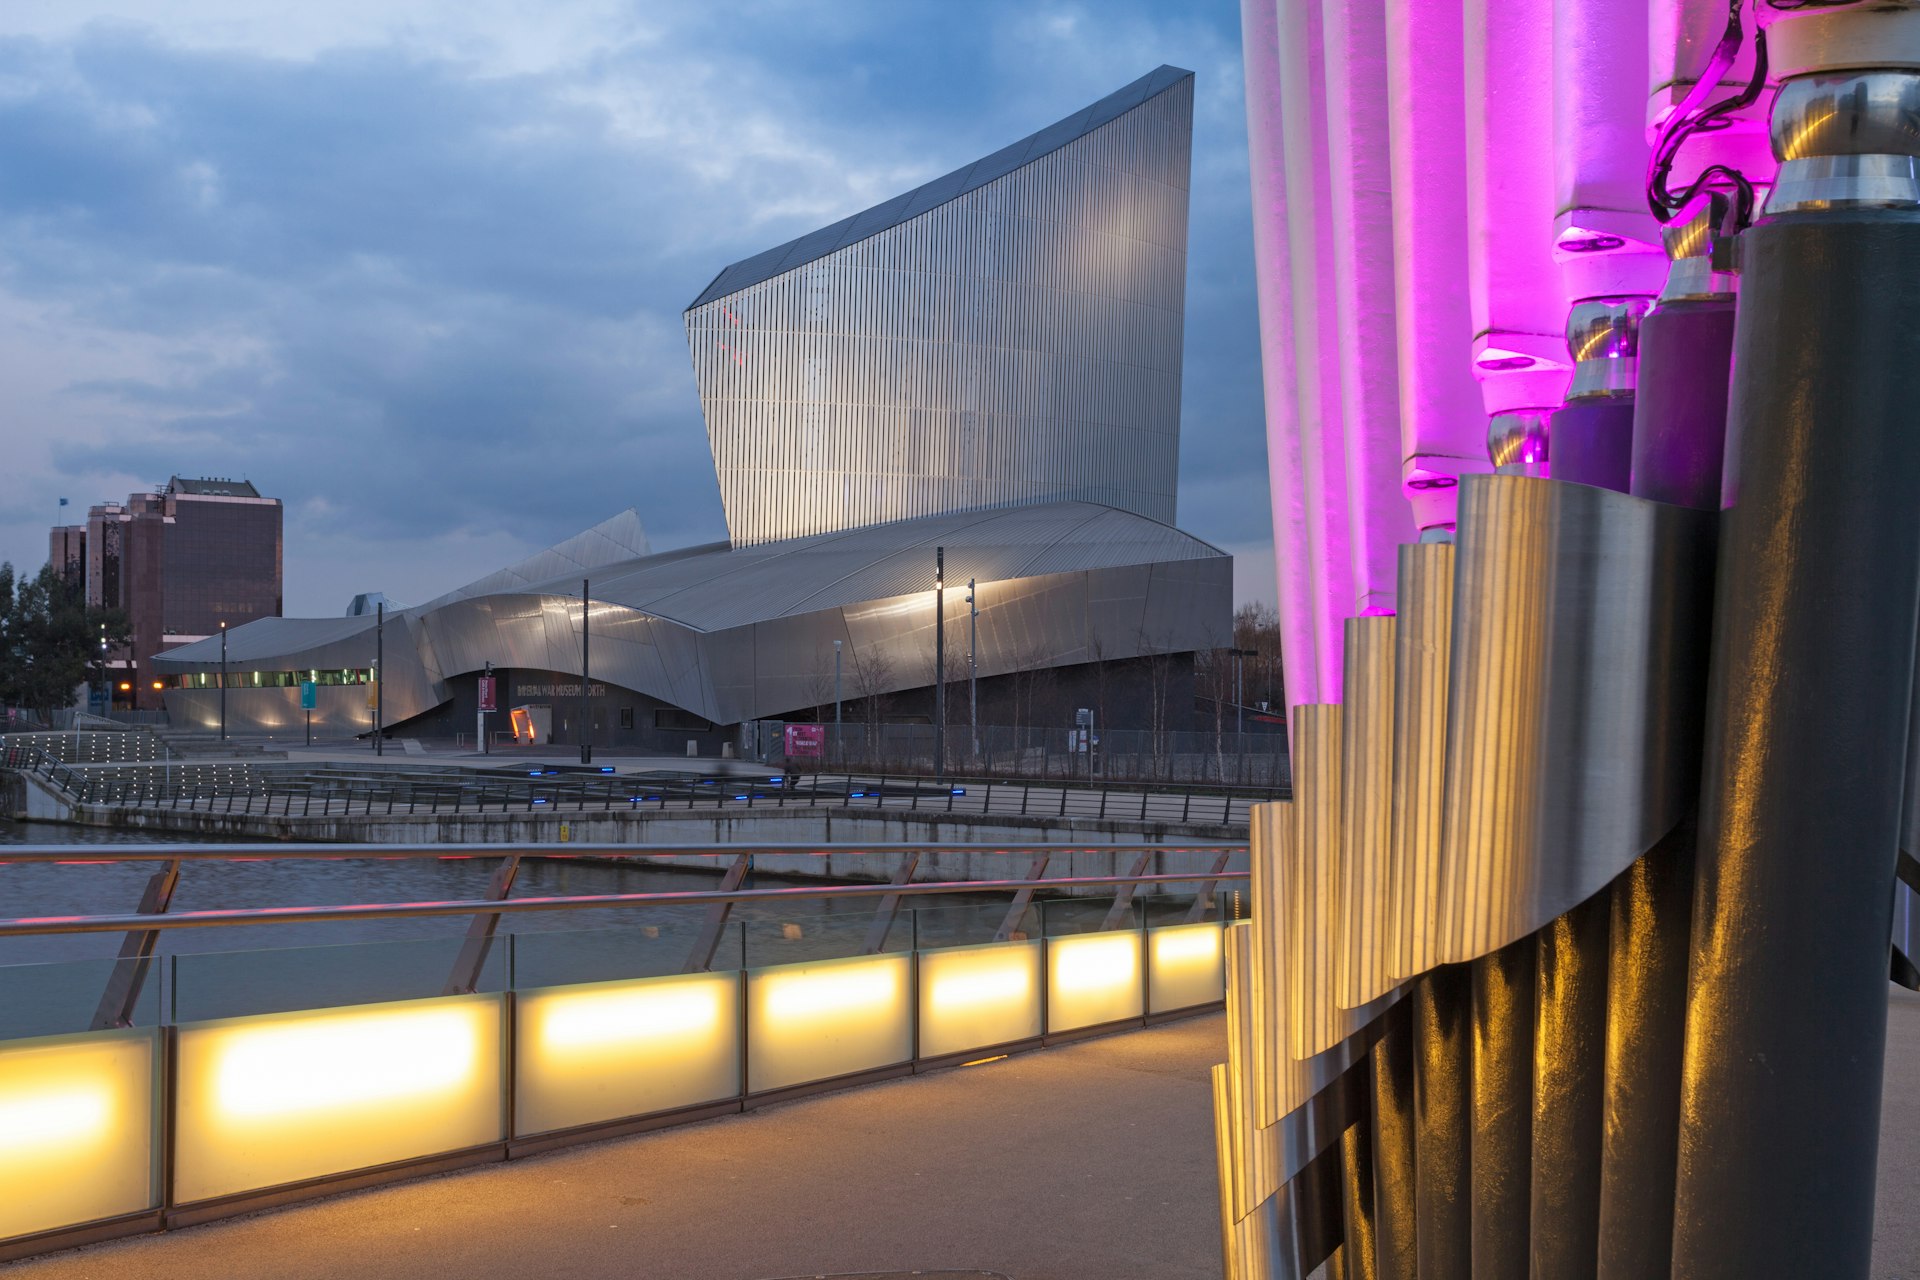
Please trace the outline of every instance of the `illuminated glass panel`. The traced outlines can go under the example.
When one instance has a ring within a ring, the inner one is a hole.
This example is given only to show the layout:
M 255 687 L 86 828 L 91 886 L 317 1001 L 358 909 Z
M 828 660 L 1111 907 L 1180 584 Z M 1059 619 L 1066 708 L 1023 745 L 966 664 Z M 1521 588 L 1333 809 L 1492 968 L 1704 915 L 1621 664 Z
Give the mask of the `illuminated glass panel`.
M 485 994 L 183 1024 L 178 1033 L 178 1057 L 175 1198 L 185 1203 L 471 1147 L 502 1139 L 501 997 Z
M 1048 940 L 1048 1031 L 1065 1031 L 1138 1017 L 1142 1014 L 1141 936 L 1135 931 L 1075 934 Z
M 1032 1038 L 1041 1034 L 1040 981 L 1040 943 L 1036 940 L 930 950 L 920 954 L 920 1056 L 930 1058 Z
M 1157 1013 L 1221 1001 L 1225 993 L 1222 940 L 1223 926 L 1215 921 L 1150 928 L 1148 950 L 1150 1008 Z
M 155 1067 L 157 1032 L 132 1028 L 0 1043 L 0 1240 L 135 1213 L 156 1207 L 155 1148 Z
M 523 990 L 517 997 L 516 1132 L 530 1134 L 663 1111 L 737 1095 L 740 1086 L 739 983 L 737 973 L 687 975 Z
M 910 956 L 895 954 L 775 966 L 748 971 L 748 1041 L 750 1093 L 824 1080 L 909 1060 L 911 1052 Z

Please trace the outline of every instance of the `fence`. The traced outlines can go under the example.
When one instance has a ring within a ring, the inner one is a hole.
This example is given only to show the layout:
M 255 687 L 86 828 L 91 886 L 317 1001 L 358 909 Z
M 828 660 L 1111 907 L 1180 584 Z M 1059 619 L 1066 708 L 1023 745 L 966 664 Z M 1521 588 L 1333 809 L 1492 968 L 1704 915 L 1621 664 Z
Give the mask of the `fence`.
M 8 745 L 0 762 L 40 775 L 75 803 L 183 812 L 290 818 L 529 812 L 661 812 L 708 809 L 863 809 L 1192 825 L 1245 826 L 1252 805 L 1289 796 L 1285 788 L 1067 781 L 973 777 L 939 779 L 849 772 L 825 774 L 707 775 L 657 771 L 629 774 L 538 765 L 516 773 L 443 767 L 314 766 L 223 761 L 158 763 L 77 769 L 32 748 Z
M 171 752 L 165 741 L 149 731 L 83 730 L 0 734 L 0 751 L 36 752 L 59 762 L 70 764 L 149 762 L 170 759 Z
M 1082 750 L 1073 730 L 1060 727 L 950 725 L 945 734 L 946 767 L 972 775 L 1163 782 L 1284 788 L 1291 784 L 1286 735 L 1276 732 L 1235 732 L 1230 718 L 1218 735 L 1211 731 L 1093 730 Z M 842 722 L 837 733 L 831 721 L 825 723 L 826 753 L 823 764 L 836 768 L 932 772 L 936 734 L 932 725 Z M 776 732 L 766 748 L 771 760 L 780 747 Z
M 0 920 L 0 937 L 125 932 L 120 958 L 0 970 L 0 999 L 76 992 L 52 1012 L 58 1025 L 0 1039 L 0 1108 L 9 1141 L 0 1147 L 0 1261 L 117 1235 L 185 1225 L 335 1190 L 531 1154 L 551 1147 L 738 1111 L 800 1094 L 956 1064 L 1219 1006 L 1224 994 L 1224 927 L 1210 888 L 1245 871 L 740 890 L 731 873 L 721 890 L 510 899 L 518 852 L 503 858 L 486 899 L 165 913 L 184 866 L 232 858 L 439 858 L 447 847 L 255 846 L 200 850 L 89 847 L 90 860 L 162 862 L 137 914 Z M 376 998 L 336 999 L 280 989 L 274 978 L 338 966 L 343 948 L 152 958 L 161 931 L 249 925 L 448 916 L 470 919 L 465 937 L 437 941 L 439 965 L 377 965 L 389 988 Z M 880 902 L 858 945 L 792 963 L 711 965 L 734 904 L 852 898 Z M 524 956 L 533 934 L 494 935 L 502 914 L 665 906 L 702 909 L 690 956 L 635 927 L 589 971 Z M 957 893 L 1006 895 L 1006 902 L 896 914 L 902 899 Z M 207 969 L 248 974 L 242 994 L 203 991 Z M 5 848 L 9 861 L 66 862 L 73 848 Z M 1035 893 L 1115 889 L 1113 901 L 1032 902 Z M 1010 861 L 1117 846 L 1040 846 L 994 852 Z M 574 846 L 569 856 L 629 855 L 629 846 Z M 1182 884 L 1207 886 L 1194 898 L 1152 893 Z M 702 847 L 739 865 L 741 849 Z

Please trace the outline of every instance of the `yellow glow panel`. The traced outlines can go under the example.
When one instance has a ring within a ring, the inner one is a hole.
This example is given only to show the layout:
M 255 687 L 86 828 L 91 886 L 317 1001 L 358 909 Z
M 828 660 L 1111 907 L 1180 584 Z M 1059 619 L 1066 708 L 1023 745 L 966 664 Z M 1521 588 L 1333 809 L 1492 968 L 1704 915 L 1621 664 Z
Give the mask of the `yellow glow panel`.
M 935 1057 L 1031 1038 L 1040 1035 L 1040 943 L 1036 940 L 931 950 L 920 954 L 920 1056 Z
M 155 1207 L 153 1098 L 156 1033 L 139 1028 L 0 1043 L 0 1239 L 140 1212 Z
M 1049 999 L 1048 1004 L 1048 1031 L 1064 1031 L 1141 1016 L 1143 1010 L 1141 982 L 1141 945 L 1139 933 L 1129 931 L 1073 935 L 1048 940 Z
M 1223 927 L 1220 923 L 1203 922 L 1150 928 L 1148 945 L 1150 1006 L 1155 1013 L 1221 1001 L 1225 993 L 1223 962 Z
M 547 988 L 521 992 L 517 997 L 518 1053 L 517 1058 L 516 1131 L 525 1135 L 658 1112 L 734 1096 L 739 1090 L 739 978 L 733 974 L 697 974 Z
M 749 1089 L 757 1092 L 828 1079 L 863 1070 L 907 1061 L 911 1052 L 910 1003 L 911 959 L 903 953 L 769 967 L 748 972 Z
M 178 1088 L 175 1184 L 177 1201 L 186 1203 L 480 1145 L 501 1139 L 501 999 L 489 994 L 183 1024 L 178 1033 Z

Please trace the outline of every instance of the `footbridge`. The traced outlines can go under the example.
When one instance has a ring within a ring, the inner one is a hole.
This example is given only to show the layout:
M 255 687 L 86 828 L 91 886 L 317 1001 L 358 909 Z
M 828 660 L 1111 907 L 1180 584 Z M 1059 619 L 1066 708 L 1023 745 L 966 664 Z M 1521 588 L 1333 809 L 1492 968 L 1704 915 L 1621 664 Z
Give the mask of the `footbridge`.
M 1024 1051 L 1220 1010 L 1224 993 L 1224 938 L 1244 871 L 1243 845 L 1218 844 L 1144 851 L 1137 845 L 1053 845 L 1018 848 L 672 848 L 676 860 L 707 858 L 718 878 L 709 887 L 628 893 L 514 893 L 541 848 L 303 845 L 10 846 L 0 850 L 0 877 L 146 873 L 136 909 L 120 914 L 37 913 L 0 920 L 0 958 L 37 944 L 61 955 L 0 970 L 0 1261 L 128 1235 L 161 1232 L 384 1183 L 502 1163 L 578 1144 L 727 1116 L 820 1093 L 953 1067 L 1002 1063 Z M 350 863 L 376 900 L 195 908 L 191 888 L 238 869 L 256 894 L 315 862 Z M 891 858 L 889 883 L 758 886 L 745 880 L 753 857 Z M 379 896 L 379 884 L 417 885 L 419 874 L 484 876 L 484 887 L 462 898 Z M 911 883 L 920 855 L 970 858 L 1000 875 Z M 570 859 L 626 859 L 644 848 L 571 844 Z M 1126 871 L 1073 875 L 1077 860 L 1125 857 Z M 1204 860 L 1203 870 L 1149 871 L 1153 855 Z M 1100 1125 L 1136 1127 L 1140 1114 L 1117 1102 Z M 1099 1089 L 1100 1061 L 1131 1050 L 1095 1050 L 1085 1084 Z M 1192 1108 L 1204 1116 L 1207 1099 L 1197 1057 Z M 1059 1117 L 1026 1116 L 1040 1142 Z M 1009 1166 L 1035 1157 L 1016 1142 L 1002 1154 Z M 82 957 L 87 934 L 106 944 Z

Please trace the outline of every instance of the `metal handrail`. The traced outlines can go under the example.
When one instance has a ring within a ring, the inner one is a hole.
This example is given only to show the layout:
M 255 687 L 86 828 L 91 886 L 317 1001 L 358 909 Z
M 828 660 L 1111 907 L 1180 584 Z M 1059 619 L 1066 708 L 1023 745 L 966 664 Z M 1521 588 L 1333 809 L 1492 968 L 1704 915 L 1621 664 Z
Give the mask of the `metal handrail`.
M 734 904 L 756 902 L 943 894 L 1236 881 L 1249 879 L 1250 872 L 1220 871 L 1026 880 L 963 881 L 765 889 L 665 891 L 644 893 L 273 908 L 232 909 L 176 913 L 0 919 L 0 937 L 355 920 L 416 918 L 575 909 Z
M 154 844 L 122 845 L 0 845 L 0 863 L 91 863 L 305 859 L 391 859 L 463 857 L 554 856 L 604 858 L 675 856 L 736 857 L 741 854 L 805 856 L 968 853 L 1017 855 L 1130 852 L 1230 853 L 1247 851 L 1247 841 L 1185 842 L 1174 844 L 1142 844 L 1138 842 L 1067 842 L 1026 844 L 908 841 L 900 842 L 816 842 L 715 844 L 549 843 L 442 843 L 428 844 L 238 843 L 209 846 Z

